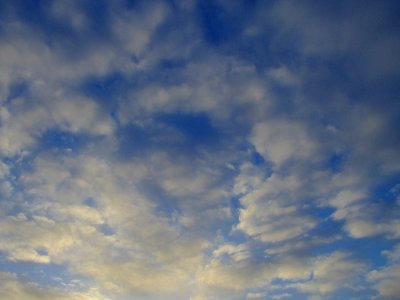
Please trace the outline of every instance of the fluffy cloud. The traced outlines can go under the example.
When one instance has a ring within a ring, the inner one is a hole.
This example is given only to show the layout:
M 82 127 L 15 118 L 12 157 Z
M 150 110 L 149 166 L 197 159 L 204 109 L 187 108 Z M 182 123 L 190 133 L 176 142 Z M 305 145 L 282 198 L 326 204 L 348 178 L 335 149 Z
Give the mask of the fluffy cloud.
M 398 296 L 400 291 L 399 287 L 397 283 L 400 277 L 400 245 L 397 244 L 392 251 L 385 251 L 384 254 L 388 260 L 388 264 L 380 269 L 371 271 L 368 275 L 368 280 L 374 284 L 375 289 L 377 289 L 379 293 L 378 299 L 389 299 Z
M 312 297 L 322 297 L 330 294 L 340 289 L 352 289 L 354 284 L 359 284 L 365 271 L 366 265 L 343 252 L 334 252 L 329 254 L 314 257 L 294 256 L 279 256 L 255 260 L 255 253 L 244 244 L 236 245 L 224 244 L 214 252 L 213 258 L 202 272 L 199 280 L 207 286 L 207 290 L 217 294 L 219 288 L 245 296 L 241 292 L 249 291 L 246 297 L 250 299 L 266 297 L 264 293 L 254 291 L 263 287 L 268 290 L 267 294 L 276 299 L 293 296 L 293 293 L 279 294 L 274 293 L 278 287 L 273 280 L 281 280 L 280 288 L 295 289 Z
M 139 163 L 135 166 L 108 162 L 90 157 L 66 157 L 58 161 L 53 157 L 48 155 L 44 158 L 37 157 L 33 171 L 24 175 L 23 180 L 26 196 L 31 199 L 29 218 L 23 214 L 13 217 L 3 218 L 0 236 L 4 243 L 2 249 L 11 261 L 42 263 L 67 263 L 73 272 L 91 278 L 100 288 L 117 293 L 125 292 L 159 294 L 176 292 L 177 281 L 182 289 L 182 295 L 186 295 L 191 287 L 189 279 L 195 275 L 203 260 L 203 252 L 209 245 L 205 235 L 211 229 L 204 226 L 205 233 L 201 233 L 202 222 L 207 218 L 211 224 L 229 217 L 229 211 L 222 213 L 217 210 L 207 212 L 207 207 L 215 207 L 214 192 L 211 188 L 209 202 L 203 194 L 204 204 L 195 205 L 202 210 L 201 219 L 191 217 L 193 208 L 186 204 L 182 206 L 182 213 L 167 215 L 160 198 L 148 198 L 131 184 L 147 177 L 152 171 Z M 176 193 L 165 185 L 163 177 L 174 172 L 176 166 L 163 166 L 162 161 L 160 166 L 153 165 L 158 172 L 154 175 L 159 177 L 160 188 L 165 188 L 166 193 L 176 197 Z M 195 197 L 204 186 L 192 186 L 191 191 L 183 189 L 178 195 L 186 197 Z M 168 184 L 179 187 L 183 179 L 175 175 L 175 181 L 170 178 Z M 199 231 L 200 235 L 194 235 L 189 228 L 193 228 L 193 232 Z M 152 292 L 157 285 L 157 293 Z M 51 203 L 44 199 L 52 199 Z
M 362 275 L 363 264 L 351 259 L 347 253 L 335 252 L 327 256 L 316 259 L 312 267 L 312 280 L 305 283 L 299 283 L 295 285 L 298 289 L 307 293 L 316 294 L 321 294 L 323 295 L 331 292 L 339 288 L 351 288 L 353 283 L 357 281 L 357 276 Z
M 264 242 L 280 242 L 306 234 L 310 230 L 317 224 L 315 220 L 305 212 L 300 211 L 302 203 L 296 191 L 300 186 L 300 180 L 294 176 L 282 177 L 273 174 L 261 187 L 244 196 L 241 200 L 243 207 L 240 211 L 239 223 L 237 228 L 243 231 L 249 235 L 257 238 Z
M 0 150 L 3 155 L 11 155 L 19 154 L 24 150 L 30 149 L 35 146 L 42 134 L 48 130 L 55 129 L 73 133 L 86 133 L 94 135 L 107 135 L 112 133 L 114 128 L 111 119 L 104 114 L 93 100 L 74 95 L 63 95 L 62 92 L 58 93 L 43 93 L 42 90 L 48 88 L 45 83 L 36 83 L 32 88 L 30 97 L 13 99 L 12 104 L 7 107 L 3 107 L 0 115 L 2 124 L 1 130 L 2 134 L 0 140 Z M 32 105 L 31 101 L 37 101 L 38 103 Z M 35 86 L 36 84 L 41 86 L 39 87 Z
M 38 286 L 34 284 L 22 282 L 18 280 L 14 274 L 2 272 L 0 274 L 1 281 L 0 288 L 0 296 L 5 299 L 16 300 L 20 299 L 35 300 L 41 299 L 48 300 L 61 300 L 65 299 L 88 300 L 105 300 L 110 299 L 102 295 L 95 289 L 90 289 L 86 291 L 78 292 L 70 292 L 57 289 L 53 288 L 43 288 Z
M 259 261 L 255 252 L 249 246 L 244 244 L 238 245 L 225 244 L 216 249 L 211 260 L 200 274 L 199 281 L 211 291 L 217 292 L 220 289 L 231 292 L 239 293 L 249 289 L 262 288 L 270 285 L 272 280 L 276 278 L 284 280 L 297 280 L 309 277 L 309 270 L 306 260 L 300 258 L 292 257 L 265 259 Z
M 1 5 L 0 18 L 4 20 L 0 40 L 0 231 L 1 271 L 0 298 L 15 299 L 209 299 L 294 299 L 304 297 L 311 299 L 369 297 L 388 299 L 396 296 L 398 276 L 399 201 L 398 116 L 395 54 L 398 50 L 397 25 L 390 12 L 395 5 L 390 1 L 362 5 L 340 1 L 326 6 L 314 1 L 281 1 L 276 3 L 216 1 L 154 1 L 143 3 L 128 1 L 99 2 L 89 1 L 48 1 L 33 7 L 26 1 Z M 377 239 L 368 262 L 354 244 L 360 245 Z M 37 279 L 33 270 L 39 270 L 43 276 Z
M 272 161 L 278 165 L 280 165 L 290 159 L 303 159 L 312 157 L 312 155 L 316 153 L 316 145 L 308 135 L 306 129 L 303 124 L 299 123 L 281 120 L 275 120 L 255 125 L 253 132 L 252 139 L 251 139 L 257 150 L 259 152 L 267 159 Z

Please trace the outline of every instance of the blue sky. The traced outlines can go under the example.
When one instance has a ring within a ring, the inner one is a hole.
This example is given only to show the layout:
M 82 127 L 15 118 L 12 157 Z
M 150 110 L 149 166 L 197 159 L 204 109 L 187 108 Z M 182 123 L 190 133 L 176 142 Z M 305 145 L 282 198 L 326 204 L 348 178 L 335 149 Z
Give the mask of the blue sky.
M 391 300 L 399 298 L 400 264 L 400 84 L 400 6 L 398 1 L 278 1 L 182 0 L 156 1 L 54 0 L 38 1 L 0 1 L 0 298 L 12 300 L 65 300 L 188 299 L 192 300 L 369 299 Z

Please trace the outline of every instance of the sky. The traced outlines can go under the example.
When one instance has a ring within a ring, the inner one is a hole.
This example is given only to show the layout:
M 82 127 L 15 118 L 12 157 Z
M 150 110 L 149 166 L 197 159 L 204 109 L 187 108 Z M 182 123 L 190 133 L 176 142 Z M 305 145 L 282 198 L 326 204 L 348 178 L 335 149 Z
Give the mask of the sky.
M 400 5 L 399 1 L 237 0 L 167 0 L 163 1 L 93 0 L 1 0 L 0 5 L 0 300 L 239 300 L 248 299 L 271 300 L 400 299 Z

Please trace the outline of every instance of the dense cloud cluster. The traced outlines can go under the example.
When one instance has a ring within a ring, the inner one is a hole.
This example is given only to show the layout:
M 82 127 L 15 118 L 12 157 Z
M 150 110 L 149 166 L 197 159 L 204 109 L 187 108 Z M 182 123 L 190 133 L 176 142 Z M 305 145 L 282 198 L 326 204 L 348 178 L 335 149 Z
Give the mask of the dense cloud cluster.
M 230 299 L 396 299 L 400 293 L 400 137 L 399 72 L 400 68 L 399 5 L 394 1 L 231 1 L 225 0 L 119 1 L 69 0 L 34 1 L 19 0 L 0 2 L 0 299 L 61 300 L 187 299 L 196 300 Z

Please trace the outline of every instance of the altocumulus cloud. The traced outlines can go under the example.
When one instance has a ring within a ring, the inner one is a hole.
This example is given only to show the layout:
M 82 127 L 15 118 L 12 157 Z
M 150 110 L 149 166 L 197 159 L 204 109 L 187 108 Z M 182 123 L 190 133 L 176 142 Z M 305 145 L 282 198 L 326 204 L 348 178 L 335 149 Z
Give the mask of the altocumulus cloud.
M 399 69 L 400 38 L 399 5 L 396 1 L 243 1 L 207 0 L 172 1 L 84 0 L 34 1 L 18 0 L 0 2 L 0 299 L 61 300 L 187 299 L 198 300 L 233 299 L 397 299 L 399 295 L 400 267 L 400 142 Z

